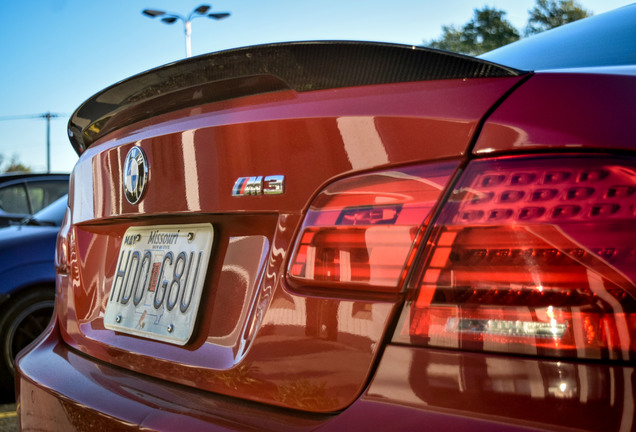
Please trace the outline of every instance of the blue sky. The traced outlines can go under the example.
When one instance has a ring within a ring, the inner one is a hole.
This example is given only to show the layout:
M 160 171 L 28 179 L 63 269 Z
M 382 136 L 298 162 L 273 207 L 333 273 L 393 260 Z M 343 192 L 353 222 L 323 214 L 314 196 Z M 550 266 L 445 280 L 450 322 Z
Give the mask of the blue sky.
M 134 74 L 181 59 L 185 54 L 183 26 L 178 22 L 170 26 L 143 16 L 140 11 L 147 8 L 166 10 L 186 15 L 205 1 L 143 0 L 22 0 L 2 2 L 0 33 L 0 154 L 10 160 L 13 156 L 36 171 L 46 170 L 46 121 L 39 119 L 1 121 L 8 116 L 39 114 L 49 112 L 65 115 L 51 121 L 51 171 L 69 172 L 78 159 L 68 141 L 66 131 L 68 117 L 86 99 L 103 88 Z M 462 25 L 471 19 L 474 9 L 487 5 L 508 11 L 507 17 L 518 29 L 523 27 L 535 0 L 396 0 L 392 2 L 373 0 L 220 0 L 212 3 L 212 11 L 232 13 L 230 18 L 218 22 L 202 18 L 193 21 L 192 55 L 249 45 L 294 40 L 342 39 L 383 41 L 418 45 L 441 36 L 441 25 Z M 598 14 L 633 2 L 616 0 L 579 0 L 584 7 Z

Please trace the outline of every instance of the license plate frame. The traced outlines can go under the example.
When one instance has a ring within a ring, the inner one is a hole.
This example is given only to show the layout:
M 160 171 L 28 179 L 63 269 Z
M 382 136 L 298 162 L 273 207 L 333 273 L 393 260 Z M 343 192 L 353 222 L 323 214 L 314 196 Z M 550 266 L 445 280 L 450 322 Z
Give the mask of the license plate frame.
M 199 224 L 134 226 L 127 229 L 123 237 L 104 313 L 104 328 L 123 333 L 182 346 L 188 342 L 192 335 L 197 317 L 214 239 L 214 229 L 212 224 Z

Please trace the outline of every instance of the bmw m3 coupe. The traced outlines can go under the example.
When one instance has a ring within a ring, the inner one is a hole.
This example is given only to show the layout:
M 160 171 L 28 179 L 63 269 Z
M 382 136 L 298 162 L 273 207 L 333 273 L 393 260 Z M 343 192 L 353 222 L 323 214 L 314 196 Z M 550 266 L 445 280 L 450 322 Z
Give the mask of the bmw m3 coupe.
M 137 75 L 97 93 L 77 109 L 69 123 L 70 140 L 80 157 L 72 174 L 68 208 L 57 242 L 57 292 L 55 317 L 42 337 L 18 357 L 16 373 L 20 423 L 23 430 L 243 430 L 626 431 L 635 429 L 636 288 L 636 5 L 555 29 L 476 58 L 419 47 L 357 42 L 298 42 L 247 47 L 196 57 Z

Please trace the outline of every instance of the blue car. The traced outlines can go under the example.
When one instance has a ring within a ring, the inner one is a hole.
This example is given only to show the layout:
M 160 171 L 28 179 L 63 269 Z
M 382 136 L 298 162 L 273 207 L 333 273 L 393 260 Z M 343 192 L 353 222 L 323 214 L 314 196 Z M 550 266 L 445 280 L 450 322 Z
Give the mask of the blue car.
M 0 315 L 0 388 L 3 394 L 13 394 L 14 359 L 16 354 L 36 338 L 44 329 L 50 320 L 53 311 L 55 291 L 55 271 L 54 262 L 56 238 L 66 209 L 67 195 L 63 196 L 29 218 L 23 220 L 20 224 L 0 229 Z
M 28 217 L 41 210 L 68 192 L 69 174 L 33 173 L 6 173 L 0 175 L 0 228 Z

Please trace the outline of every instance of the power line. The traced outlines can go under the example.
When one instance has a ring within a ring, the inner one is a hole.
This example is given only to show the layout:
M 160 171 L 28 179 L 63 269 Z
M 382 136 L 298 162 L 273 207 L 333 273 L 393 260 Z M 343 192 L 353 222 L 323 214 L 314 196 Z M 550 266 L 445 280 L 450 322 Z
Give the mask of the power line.
M 50 120 L 62 117 L 69 117 L 64 114 L 47 112 L 40 114 L 22 115 L 4 116 L 0 116 L 0 121 L 18 120 L 31 119 L 45 119 L 47 123 L 46 136 L 46 146 L 47 168 L 47 173 L 51 172 L 50 152 L 51 148 L 50 137 Z

